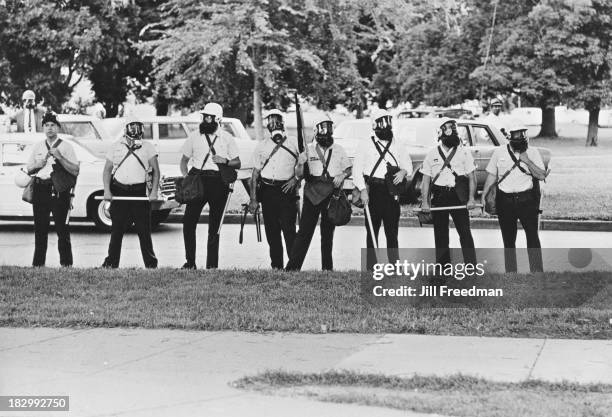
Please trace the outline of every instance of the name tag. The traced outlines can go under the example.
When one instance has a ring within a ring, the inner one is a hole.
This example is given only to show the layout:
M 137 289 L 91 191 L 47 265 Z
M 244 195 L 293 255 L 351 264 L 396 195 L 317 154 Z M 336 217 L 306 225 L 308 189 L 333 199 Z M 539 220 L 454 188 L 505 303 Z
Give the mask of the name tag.
M 309 161 L 319 161 L 319 158 L 315 156 L 311 156 L 310 158 L 309 156 Z

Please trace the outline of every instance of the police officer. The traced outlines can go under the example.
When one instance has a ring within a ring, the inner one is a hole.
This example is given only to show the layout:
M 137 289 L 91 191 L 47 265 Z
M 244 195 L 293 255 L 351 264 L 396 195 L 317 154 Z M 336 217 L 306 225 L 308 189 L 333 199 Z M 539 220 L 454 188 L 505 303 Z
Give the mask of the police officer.
M 517 219 L 521 222 L 526 236 L 530 268 L 531 272 L 541 272 L 543 268 L 538 231 L 538 222 L 540 203 L 539 181 L 545 179 L 547 174 L 540 153 L 535 149 L 529 148 L 528 143 L 527 129 L 518 129 L 509 131 L 509 145 L 501 146 L 494 151 L 487 167 L 488 176 L 483 189 L 482 198 L 484 204 L 486 193 L 497 182 L 496 206 L 504 247 L 514 249 L 517 235 Z M 507 272 L 517 272 L 516 254 L 514 250 L 505 250 L 505 266 Z
M 143 124 L 135 118 L 126 122 L 123 138 L 113 143 L 106 155 L 106 164 L 103 171 L 104 193 L 104 201 L 111 201 L 110 212 L 112 223 L 108 254 L 103 263 L 102 267 L 111 268 L 118 268 L 120 261 L 121 249 L 123 236 L 129 227 L 134 224 L 139 238 L 141 253 L 146 268 L 156 268 L 158 264 L 153 247 L 151 233 L 151 201 L 158 200 L 158 188 L 160 173 L 157 151 L 151 142 L 143 141 L 144 129 Z M 148 200 L 112 200 L 116 197 L 137 197 L 146 198 L 148 193 Z M 148 192 L 147 181 L 150 170 L 151 174 L 151 188 Z
M 408 152 L 401 148 L 393 136 L 392 125 L 392 116 L 385 110 L 379 110 L 373 114 L 372 121 L 373 134 L 369 140 L 363 142 L 354 162 L 353 171 L 353 181 L 355 186 L 360 192 L 361 203 L 368 205 L 370 211 L 373 231 L 377 236 L 373 237 L 378 241 L 378 233 L 382 222 L 383 223 L 388 248 L 398 248 L 398 232 L 400 212 L 399 195 L 385 180 L 388 173 L 392 174 L 393 184 L 398 185 L 405 181 L 413 173 L 412 161 Z M 366 224 L 366 231 L 367 235 L 366 244 L 369 249 L 373 247 L 372 237 Z
M 57 138 L 60 125 L 54 112 L 46 112 L 42 118 L 42 127 L 47 139 L 34 145 L 27 164 L 28 174 L 33 175 L 33 209 L 35 240 L 35 248 L 32 266 L 45 266 L 50 218 L 50 213 L 52 213 L 58 240 L 58 248 L 60 259 L 60 264 L 67 267 L 73 265 L 73 259 L 69 227 L 66 220 L 70 209 L 71 189 L 58 189 L 52 179 L 52 174 L 56 175 L 61 169 L 76 178 L 79 173 L 79 162 L 72 146 L 68 142 Z
M 299 183 L 295 175 L 295 166 L 299 151 L 297 141 L 294 137 L 288 137 L 285 131 L 283 115 L 279 110 L 273 109 L 266 115 L 266 125 L 270 135 L 256 146 L 253 155 L 253 169 L 250 190 L 250 211 L 254 213 L 259 205 L 258 198 L 261 202 L 266 236 L 268 242 L 272 268 L 282 269 L 284 265 L 281 231 L 284 237 L 286 250 L 288 255 L 293 245 L 296 234 L 297 200 L 296 187 Z
M 439 146 L 434 147 L 426 156 L 421 170 L 423 174 L 422 189 L 422 209 L 425 213 L 430 211 L 429 196 L 431 190 L 431 206 L 436 207 L 445 207 L 467 205 L 465 209 L 444 210 L 431 212 L 433 221 L 437 262 L 444 265 L 450 263 L 449 240 L 449 215 L 451 216 L 459 236 L 465 263 L 476 263 L 474 243 L 470 228 L 469 210 L 475 207 L 474 194 L 476 190 L 475 169 L 473 157 L 468 149 L 462 146 L 457 131 L 456 121 L 448 119 L 443 121 L 438 132 Z M 467 203 L 460 200 L 458 193 L 463 188 L 467 188 Z M 468 186 L 460 188 L 458 182 L 464 180 L 467 175 Z M 450 159 L 450 164 L 446 161 Z
M 42 124 L 42 119 L 46 111 L 36 105 L 36 94 L 31 90 L 25 90 L 22 96 L 23 109 L 16 113 L 11 119 L 11 128 L 13 131 L 30 133 L 43 131 Z
M 306 255 L 320 215 L 321 219 L 321 244 L 322 270 L 333 270 L 333 259 L 332 255 L 334 226 L 327 217 L 327 208 L 334 189 L 342 189 L 343 182 L 351 173 L 351 164 L 344 148 L 334 143 L 333 134 L 333 122 L 326 117 L 317 122 L 314 127 L 315 137 L 314 143 L 308 144 L 307 150 L 299 155 L 296 170 L 296 177 L 301 178 L 304 174 L 304 165 L 308 164 L 309 173 L 306 177 L 306 183 L 304 189 L 304 199 L 298 232 L 285 270 L 300 270 Z
M 504 136 L 508 136 L 508 131 L 506 127 L 506 122 L 502 118 L 501 114 L 502 106 L 502 102 L 499 98 L 494 98 L 490 104 L 490 111 L 487 115 L 483 120 L 487 122 L 500 130 Z
M 235 169 L 240 169 L 241 163 L 237 147 L 233 137 L 219 126 L 224 113 L 220 104 L 211 102 L 207 104 L 201 112 L 202 118 L 199 128 L 201 135 L 193 135 L 186 140 L 181 150 L 183 155 L 179 166 L 184 177 L 188 172 L 193 175 L 199 175 L 204 187 L 204 197 L 198 201 L 187 203 L 183 220 L 183 232 L 186 261 L 182 268 L 186 269 L 196 269 L 196 229 L 200 215 L 205 205 L 209 204 L 209 217 L 206 268 L 218 268 L 219 239 L 218 230 L 229 193 L 229 186 L 222 181 L 219 166 L 224 164 Z M 188 170 L 189 162 L 193 166 Z

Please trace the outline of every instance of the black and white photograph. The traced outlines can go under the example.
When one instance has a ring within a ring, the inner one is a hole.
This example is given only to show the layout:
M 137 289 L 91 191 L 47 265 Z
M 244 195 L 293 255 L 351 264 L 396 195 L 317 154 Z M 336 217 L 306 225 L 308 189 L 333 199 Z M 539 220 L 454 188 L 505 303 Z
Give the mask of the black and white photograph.
M 0 417 L 341 417 L 612 417 L 612 0 L 0 0 Z

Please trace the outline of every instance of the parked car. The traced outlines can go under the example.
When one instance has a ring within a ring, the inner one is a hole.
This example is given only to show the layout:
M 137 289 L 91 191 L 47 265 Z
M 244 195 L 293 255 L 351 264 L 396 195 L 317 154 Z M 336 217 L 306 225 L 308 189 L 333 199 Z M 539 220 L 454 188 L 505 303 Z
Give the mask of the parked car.
M 160 163 L 178 165 L 182 156 L 180 150 L 186 139 L 191 135 L 199 135 L 199 128 L 200 120 L 198 116 L 177 117 L 171 116 L 157 116 L 148 118 L 140 118 L 144 125 L 144 139 L 153 141 L 159 153 Z M 239 151 L 242 167 L 238 174 L 240 179 L 249 178 L 251 174 L 251 168 L 250 163 L 252 154 L 256 145 L 256 141 L 252 140 L 239 119 L 229 118 L 222 118 L 221 127 L 235 138 Z M 102 120 L 104 130 L 110 134 L 109 142 L 115 141 L 122 135 L 126 120 L 122 118 L 110 118 Z M 102 153 L 103 149 L 97 150 Z
M 394 121 L 394 135 L 398 140 L 401 146 L 410 154 L 413 164 L 413 175 L 411 187 L 411 194 L 405 198 L 413 201 L 420 193 L 420 186 L 422 175 L 420 171 L 424 158 L 432 147 L 437 146 L 437 130 L 441 121 L 435 119 L 402 119 Z M 457 120 L 458 133 L 464 146 L 468 146 L 472 153 L 476 167 L 477 190 L 482 190 L 487 176 L 486 167 L 495 148 L 508 143 L 504 135 L 494 126 L 475 120 Z M 344 147 L 352 162 L 357 153 L 361 142 L 369 139 L 372 133 L 370 120 L 363 119 L 361 120 L 353 120 L 342 123 L 336 128 L 334 135 L 336 142 Z M 544 163 L 547 168 L 551 157 L 550 151 L 545 148 L 537 148 L 542 156 Z M 349 189 L 353 188 L 352 180 L 346 180 L 344 188 Z
M 32 219 L 32 206 L 21 199 L 23 190 L 15 185 L 15 176 L 26 164 L 34 143 L 44 140 L 44 134 L 16 133 L 0 134 L 0 159 L 2 163 L 0 169 L 0 219 L 11 220 Z M 112 223 L 108 213 L 109 203 L 101 200 L 95 200 L 95 196 L 103 196 L 102 170 L 105 164 L 104 159 L 98 158 L 85 147 L 67 135 L 59 135 L 63 140 L 67 140 L 73 145 L 77 157 L 80 163 L 80 172 L 75 190 L 71 218 L 78 219 L 87 219 L 93 221 L 98 229 L 108 231 Z M 153 204 L 152 223 L 156 225 L 166 220 L 170 213 L 171 209 L 180 206 L 174 199 L 175 179 L 181 176 L 178 166 L 161 164 L 160 169 L 162 174 L 159 195 L 165 202 Z

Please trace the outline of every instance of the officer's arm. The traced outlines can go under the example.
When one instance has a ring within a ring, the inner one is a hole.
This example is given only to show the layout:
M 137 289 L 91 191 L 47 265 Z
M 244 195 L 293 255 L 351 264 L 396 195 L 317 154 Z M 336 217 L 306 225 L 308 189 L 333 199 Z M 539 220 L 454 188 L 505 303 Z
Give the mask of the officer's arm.
M 149 159 L 149 163 L 152 168 L 152 183 L 151 194 L 156 195 L 157 195 L 158 189 L 159 189 L 160 171 L 158 159 L 157 155 L 155 155 L 155 156 Z
M 180 162 L 180 169 L 183 176 L 186 176 L 188 172 L 188 163 L 190 159 L 190 157 L 183 155 Z
M 105 195 L 111 195 L 110 187 L 111 181 L 111 176 L 113 168 L 113 162 L 107 159 L 103 171 L 103 179 L 104 189 Z
M 488 173 L 483 189 L 482 195 L 483 197 L 486 196 L 489 190 L 496 180 L 496 175 L 494 174 Z
M 256 168 L 253 168 L 252 173 L 250 184 L 250 197 L 251 201 L 255 201 L 256 199 L 256 186 L 258 179 L 260 175 L 260 170 Z
M 422 202 L 422 206 L 429 206 L 429 202 L 428 199 L 430 188 L 431 178 L 428 174 L 423 174 L 422 177 L 421 188 Z
M 472 172 L 468 174 L 469 180 L 469 200 L 473 201 L 476 191 L 476 178 L 475 171 L 472 171 Z
M 543 169 L 536 165 L 532 160 L 527 157 L 526 153 L 524 153 L 525 157 L 520 159 L 525 163 L 526 163 L 531 174 L 537 179 L 541 181 L 545 180 L 547 174 L 546 170 Z
M 240 169 L 241 165 L 241 162 L 239 156 L 227 161 L 227 165 L 232 168 L 236 169 Z

